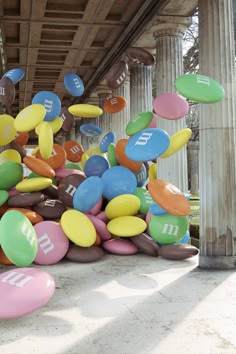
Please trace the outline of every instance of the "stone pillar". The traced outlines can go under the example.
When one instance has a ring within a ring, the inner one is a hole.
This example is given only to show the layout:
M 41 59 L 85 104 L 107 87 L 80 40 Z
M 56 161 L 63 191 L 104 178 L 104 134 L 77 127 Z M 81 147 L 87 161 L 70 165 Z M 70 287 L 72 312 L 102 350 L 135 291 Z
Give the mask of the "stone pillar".
M 175 79 L 179 76 L 183 74 L 183 50 L 182 46 L 183 42 L 183 35 L 191 23 L 190 19 L 186 17 L 164 16 L 158 16 L 156 26 L 155 24 L 153 34 L 156 41 L 156 95 L 163 93 L 168 93 L 175 92 Z M 164 159 L 158 159 L 158 178 L 163 179 L 175 185 L 183 192 L 188 192 L 187 163 L 187 156 L 186 147 L 183 147 L 181 150 L 169 157 Z M 184 117 L 178 120 L 168 120 L 158 117 L 157 120 L 157 127 L 166 131 L 170 136 L 182 129 L 186 127 L 186 121 Z
M 199 141 L 190 141 L 188 144 L 187 148 L 188 162 L 188 169 L 189 173 L 188 173 L 190 180 L 190 190 L 191 194 L 198 194 L 199 192 Z
M 152 85 L 152 78 L 153 66 L 147 66 L 136 64 L 131 63 L 130 66 L 130 111 L 131 119 L 133 119 L 137 113 L 148 111 L 152 112 L 153 108 Z
M 200 104 L 200 150 L 199 161 L 200 199 L 201 203 L 200 224 L 200 268 L 212 268 L 227 269 L 236 267 L 236 250 L 235 246 L 236 226 L 236 187 L 235 158 L 235 146 L 236 142 L 235 133 L 235 61 L 233 14 L 232 0 L 199 0 L 199 41 L 200 45 L 199 52 L 200 58 L 199 73 L 213 78 L 222 84 L 225 90 L 225 96 L 223 100 L 214 104 Z
M 111 114 L 104 111 L 103 110 L 103 114 L 99 117 L 99 126 L 102 130 L 102 134 L 100 138 L 100 139 L 112 130 L 111 123 Z M 99 100 L 99 106 L 102 110 L 105 102 L 110 96 L 111 98 L 111 92 L 107 91 L 99 91 L 98 89 L 97 93 Z
M 129 78 L 127 78 L 123 85 L 117 88 L 112 90 L 112 96 L 122 96 L 126 99 L 127 103 L 126 107 L 121 112 L 112 114 L 111 117 L 111 122 L 112 130 L 116 135 L 117 142 L 120 139 L 125 138 L 127 137 L 125 131 L 127 125 L 130 120 L 130 82 Z

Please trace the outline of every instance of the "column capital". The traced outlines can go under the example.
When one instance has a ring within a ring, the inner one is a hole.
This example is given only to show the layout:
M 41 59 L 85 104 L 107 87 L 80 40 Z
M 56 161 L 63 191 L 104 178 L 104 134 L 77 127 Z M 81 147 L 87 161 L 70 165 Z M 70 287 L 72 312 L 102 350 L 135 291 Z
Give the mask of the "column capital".
M 184 35 L 187 29 L 191 24 L 191 17 L 169 16 L 164 16 L 160 15 L 155 17 L 155 23 L 151 28 L 151 30 L 155 39 L 162 37 L 171 36 L 178 37 L 182 38 Z

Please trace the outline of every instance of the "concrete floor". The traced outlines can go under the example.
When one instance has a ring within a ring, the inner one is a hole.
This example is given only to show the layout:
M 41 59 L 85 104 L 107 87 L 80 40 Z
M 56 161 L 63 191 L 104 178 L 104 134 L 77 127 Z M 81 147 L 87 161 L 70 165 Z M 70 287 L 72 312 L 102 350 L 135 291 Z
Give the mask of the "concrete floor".
M 160 258 L 154 258 L 139 254 L 134 256 L 121 256 L 107 255 L 98 262 L 89 264 L 81 264 L 64 261 L 56 265 L 42 268 L 54 276 L 57 288 L 53 296 L 47 305 L 34 313 L 19 319 L 0 320 L 0 354 L 52 353 L 109 354 L 229 354 L 236 353 L 236 271 L 208 271 L 198 269 L 198 256 L 185 261 L 171 261 Z M 12 268 L 1 266 L 0 271 L 5 271 Z

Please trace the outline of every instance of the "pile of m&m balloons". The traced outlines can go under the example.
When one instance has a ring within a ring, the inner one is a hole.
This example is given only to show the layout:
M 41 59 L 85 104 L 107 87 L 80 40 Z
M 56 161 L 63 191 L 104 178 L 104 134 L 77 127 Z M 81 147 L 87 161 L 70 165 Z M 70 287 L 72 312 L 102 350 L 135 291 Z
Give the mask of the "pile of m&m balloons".
M 64 123 L 67 128 L 72 124 L 70 115 L 82 117 L 96 117 L 104 113 L 100 107 L 86 104 L 78 104 L 62 109 L 58 96 L 52 92 L 42 91 L 35 95 L 31 105 L 25 108 L 14 118 L 6 114 L 0 115 L 0 146 L 4 149 L 0 155 L 0 264 L 14 264 L 22 269 L 3 273 L 0 277 L 0 286 L 5 296 L 0 307 L 0 317 L 18 317 L 31 312 L 47 302 L 54 292 L 55 284 L 51 276 L 42 270 L 28 267 L 34 263 L 42 266 L 55 264 L 64 259 L 80 263 L 97 261 L 104 255 L 104 251 L 118 255 L 132 255 L 140 252 L 155 257 L 160 256 L 171 259 L 186 259 L 197 254 L 199 249 L 189 244 L 188 217 L 190 210 L 189 197 L 169 182 L 157 178 L 156 158 L 167 158 L 183 147 L 191 137 L 191 129 L 185 128 L 171 136 L 165 131 L 152 126 L 153 112 L 141 112 L 129 122 L 124 133 L 129 137 L 116 141 L 116 135 L 111 131 L 101 138 L 100 144 L 85 151 L 79 142 L 71 140 L 61 145 L 54 143 L 53 135 L 61 129 Z M 220 85 L 210 78 L 195 75 L 187 79 L 185 75 L 176 80 L 177 89 L 183 94 L 192 91 L 190 98 L 200 102 L 215 102 L 223 97 Z M 155 114 L 170 120 L 182 118 L 188 111 L 188 104 L 184 97 L 173 93 L 165 93 L 155 98 L 153 106 Z M 65 87 L 71 95 L 78 96 L 83 95 L 84 87 L 82 81 L 76 74 L 70 73 L 64 78 Z M 122 97 L 114 97 L 104 104 L 107 111 L 115 113 L 124 108 L 126 103 Z M 38 146 L 29 157 L 24 147 L 27 143 L 28 134 L 33 128 L 38 136 Z M 13 303 L 6 308 L 4 304 L 8 299 L 7 292 L 14 288 L 24 288 L 19 300 L 17 292 L 13 297 Z M 88 135 L 101 134 L 101 128 L 88 125 L 82 126 L 81 131 Z M 34 295 L 36 299 L 31 308 L 27 308 L 29 290 L 35 288 Z M 10 76 L 14 78 L 13 85 L 22 78 L 22 71 L 16 69 Z M 203 97 L 199 92 L 199 85 L 204 85 Z M 27 167 L 30 173 L 25 177 L 23 166 Z M 24 303 L 21 309 L 15 310 L 20 301 Z M 37 291 L 45 296 L 35 295 Z M 190 89 L 184 89 L 185 83 Z

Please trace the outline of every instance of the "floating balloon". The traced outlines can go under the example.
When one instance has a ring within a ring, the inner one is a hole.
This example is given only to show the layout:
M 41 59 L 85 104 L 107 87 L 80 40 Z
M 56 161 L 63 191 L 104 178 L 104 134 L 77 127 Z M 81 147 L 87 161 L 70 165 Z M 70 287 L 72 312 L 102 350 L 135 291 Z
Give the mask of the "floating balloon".
M 4 150 L 0 155 L 0 164 L 2 164 L 6 162 L 12 161 L 13 162 L 21 163 L 21 157 L 18 151 L 17 151 L 13 149 L 6 149 L 8 150 Z
M 170 214 L 166 214 L 164 215 L 158 215 L 152 216 L 149 224 L 149 228 L 150 234 L 155 241 L 162 245 L 174 244 L 181 240 L 186 233 L 188 228 L 188 221 L 187 217 L 183 216 L 177 216 Z
M 80 129 L 81 134 L 85 135 L 86 136 L 97 136 L 101 134 L 102 133 L 102 129 L 98 126 L 94 124 L 82 124 L 79 129 Z
M 51 128 L 51 127 L 47 121 L 43 121 L 40 128 L 39 132 L 39 136 L 38 141 L 40 154 L 42 157 L 42 158 L 46 160 L 49 159 L 52 153 L 53 147 L 53 132 Z
M 15 88 L 13 83 L 10 78 L 7 77 L 3 77 L 0 81 L 0 92 L 1 102 L 8 107 L 12 105 L 15 99 Z
M 186 99 L 179 95 L 175 93 L 162 93 L 155 98 L 153 102 L 153 106 L 155 113 L 159 115 L 160 117 L 171 120 L 176 120 L 181 118 L 188 114 L 189 106 L 189 105 Z
M 43 160 L 44 161 L 51 166 L 54 170 L 60 168 L 65 165 L 66 159 L 66 153 L 63 147 L 58 144 L 53 144 L 53 147 L 51 155 L 48 159 L 44 159 L 39 150 L 36 153 L 36 157 Z
M 18 83 L 18 82 L 24 78 L 25 74 L 25 70 L 22 68 L 15 68 L 10 70 L 5 73 L 4 73 L 3 77 L 6 77 L 10 79 L 13 83 L 14 84 Z
M 52 167 L 45 162 L 35 157 L 30 156 L 26 156 L 25 158 L 24 156 L 23 162 L 30 170 L 43 177 L 51 178 L 55 177 L 55 172 Z
M 9 193 L 8 192 L 4 190 L 0 190 L 0 206 L 1 206 L 7 201 L 9 197 Z
M 8 208 L 7 211 L 14 210 L 21 212 L 22 214 L 26 216 L 31 223 L 33 225 L 34 225 L 43 221 L 43 218 L 37 213 L 36 212 L 29 209 L 22 208 L 18 208 L 14 207 L 16 208 Z
M 14 124 L 16 131 L 21 132 L 28 132 L 32 130 L 37 127 L 38 124 L 44 119 L 46 114 L 46 110 L 44 106 L 40 104 L 33 104 L 28 106 L 19 112 L 14 121 Z
M 82 96 L 82 95 L 84 92 L 84 85 L 82 79 L 76 74 L 72 72 L 68 73 L 64 76 L 64 85 L 67 91 L 73 96 Z
M 210 77 L 198 74 L 186 74 L 179 77 L 175 80 L 175 85 L 178 92 L 185 97 L 193 101 L 201 103 L 214 103 L 220 101 L 224 98 L 225 93 L 223 87 L 217 81 Z
M 148 190 L 139 187 L 135 189 L 134 195 L 139 199 L 140 203 L 139 212 L 146 214 L 151 206 L 154 202 Z
M 157 163 L 152 163 L 149 167 L 148 176 L 150 181 L 157 178 Z
M 139 198 L 134 195 L 130 194 L 124 194 L 116 197 L 111 200 L 107 205 L 105 209 L 105 213 L 108 219 L 113 219 L 117 217 L 124 216 L 133 216 L 137 214 L 140 207 L 140 202 Z
M 37 251 L 38 246 L 36 234 L 34 229 L 31 223 L 26 216 L 19 212 L 20 211 L 12 210 L 6 212 L 2 217 L 0 223 L 0 243 L 3 250 L 7 257 L 16 265 L 20 267 L 28 266 L 32 263 L 35 258 Z
M 81 263 L 88 263 L 97 261 L 104 255 L 104 251 L 101 248 L 94 245 L 89 247 L 83 247 L 72 245 L 74 246 L 70 246 L 65 258 L 71 261 Z
M 128 143 L 128 140 L 126 139 L 120 139 L 118 142 L 117 141 L 115 153 L 116 151 L 116 157 L 120 165 L 129 168 L 132 172 L 136 173 L 140 171 L 142 167 L 142 164 L 143 163 L 134 161 L 127 156 L 126 151 L 126 147 Z
M 111 97 L 104 102 L 103 109 L 105 112 L 113 114 L 113 113 L 117 113 L 121 111 L 125 108 L 127 104 L 126 99 L 122 96 L 114 96 L 112 97 Z
M 46 122 L 48 126 L 52 129 L 52 133 L 55 134 L 61 129 L 63 122 L 61 118 L 62 117 L 58 117 L 51 121 L 48 121 Z M 44 121 L 40 123 L 35 129 L 36 134 L 39 135 L 40 133 L 40 129 L 42 125 L 44 125 L 45 121 Z
M 0 189 L 3 190 L 9 190 L 22 180 L 23 174 L 23 169 L 22 165 L 16 162 L 14 162 L 10 161 L 0 165 Z
M 97 106 L 88 104 L 77 104 L 70 106 L 68 109 L 69 112 L 74 115 L 79 117 L 88 118 L 97 117 L 103 114 L 103 112 L 101 108 Z
M 0 311 L 0 318 L 18 318 L 24 316 L 33 312 L 45 305 L 50 300 L 54 293 L 55 289 L 55 281 L 51 275 L 42 269 L 30 268 L 20 268 L 18 269 L 13 269 L 3 273 L 0 276 L 0 290 L 1 294 Z
M 135 161 L 143 161 L 141 162 L 152 160 L 158 157 L 164 153 L 168 147 L 170 143 L 170 138 L 166 131 L 156 128 L 150 128 L 141 131 L 130 138 L 127 143 L 125 148 L 125 152 L 128 157 L 129 158 Z
M 53 221 L 43 221 L 34 226 L 36 233 L 38 241 L 38 250 L 34 262 L 41 265 L 49 265 L 54 264 L 60 261 L 64 257 L 68 250 L 69 246 L 69 239 L 65 234 L 60 224 Z
M 145 231 L 147 226 L 145 221 L 135 216 L 121 216 L 115 218 L 108 222 L 107 227 L 109 232 L 114 235 L 116 236 L 123 237 L 129 237 L 137 235 Z
M 139 64 L 146 66 L 150 66 L 154 64 L 155 60 L 154 56 L 149 52 L 146 50 L 142 48 L 136 47 L 129 47 L 131 48 L 127 48 L 125 52 L 129 59 L 135 63 L 136 65 Z
M 62 107 L 61 114 L 61 119 L 63 123 L 62 125 L 62 129 L 67 132 L 71 131 L 74 125 L 74 116 L 71 114 L 69 112 L 67 107 Z
M 115 144 L 111 143 L 108 145 L 108 149 L 107 153 L 108 159 L 110 166 L 115 166 L 119 165 L 116 155 L 116 148 Z
M 39 191 L 45 188 L 46 188 L 52 184 L 52 180 L 50 178 L 40 177 L 37 178 L 25 179 L 17 184 L 16 183 L 15 189 L 21 192 L 30 192 Z
M 148 187 L 149 192 L 153 199 L 159 206 L 167 211 L 167 212 L 177 216 L 187 216 L 190 212 L 190 205 L 184 194 L 175 186 L 172 184 L 163 180 L 157 179 L 149 182 Z
M 159 256 L 160 256 L 167 259 L 176 260 L 182 260 L 190 258 L 197 255 L 199 253 L 199 249 L 191 245 L 183 244 L 175 244 L 173 245 L 168 245 L 160 247 L 159 251 Z
M 126 129 L 126 134 L 129 136 L 131 136 L 135 134 L 148 127 L 151 122 L 153 118 L 153 113 L 151 112 L 142 112 L 140 113 L 139 113 L 127 124 Z
M 93 176 L 88 178 L 80 184 L 73 196 L 73 203 L 74 209 L 84 212 L 88 211 L 89 210 L 98 202 L 102 195 L 103 191 L 103 184 L 102 180 L 98 177 L 97 176 Z
M 170 137 L 170 144 L 166 151 L 159 157 L 164 158 L 166 158 L 170 156 L 178 151 L 188 142 L 192 135 L 192 133 L 191 129 L 187 128 L 184 128 L 176 133 Z
M 108 161 L 103 157 L 98 155 L 94 155 L 90 157 L 89 158 L 86 162 L 84 168 L 84 172 L 87 177 L 96 176 L 101 177 L 103 174 L 109 167 Z
M 84 149 L 83 149 L 82 145 L 73 140 L 68 140 L 70 141 L 66 141 L 63 145 L 63 149 L 64 147 L 67 156 L 67 160 L 71 162 L 80 162 L 81 160 L 82 154 L 84 153 Z
M 16 131 L 14 124 L 14 118 L 11 116 L 6 114 L 2 114 L 1 116 L 0 114 L 0 146 L 2 146 L 6 145 L 15 139 Z
M 135 176 L 128 168 L 121 166 L 114 166 L 105 171 L 101 178 L 102 182 L 103 180 L 104 188 L 103 195 L 109 200 L 110 200 L 119 195 L 126 194 L 133 194 L 136 189 L 137 185 L 137 181 Z
M 158 244 L 153 240 L 153 238 L 146 233 L 141 233 L 140 235 L 134 236 L 130 239 L 132 243 L 134 243 L 139 250 L 140 251 L 150 256 L 156 257 L 160 254 L 158 254 L 159 248 Z
M 146 168 L 144 164 L 143 163 L 141 169 L 137 172 L 135 173 L 137 180 L 137 185 L 138 187 L 142 187 L 145 183 L 147 178 L 147 172 Z
M 167 211 L 159 206 L 157 203 L 153 202 L 153 203 L 150 207 L 149 212 L 153 215 L 162 215 L 167 214 Z
M 27 132 L 17 132 L 15 137 L 14 140 L 15 142 L 21 146 L 22 146 L 26 145 L 27 142 L 29 137 L 29 133 Z
M 62 179 L 63 180 L 59 183 L 58 192 L 58 196 L 61 201 L 67 206 L 73 208 L 73 197 L 76 190 L 83 181 L 85 181 L 86 177 L 84 175 L 80 174 L 71 174 Z
M 128 69 L 129 71 L 128 65 L 125 61 L 121 60 L 118 60 L 111 68 L 105 77 L 109 88 L 114 89 L 120 87 L 125 81 L 128 75 Z
M 102 153 L 103 153 L 107 152 L 109 144 L 112 143 L 114 143 L 116 139 L 115 133 L 111 132 L 110 132 L 106 134 L 102 139 L 100 143 L 99 147 Z
M 96 231 L 94 226 L 87 216 L 79 211 L 75 210 L 68 210 L 64 212 L 61 218 L 61 225 L 63 230 L 69 239 L 77 245 L 84 247 L 88 247 L 92 246 L 95 242 L 96 238 Z
M 51 121 L 58 117 L 61 111 L 61 102 L 59 98 L 55 93 L 48 91 L 40 91 L 33 97 L 32 104 L 40 104 L 44 106 L 46 110 L 46 114 L 44 118 L 45 121 Z
M 118 239 L 114 239 L 110 240 L 103 242 L 103 248 L 107 251 L 113 254 L 122 255 L 132 255 L 137 253 L 138 251 L 138 249 L 135 244 L 128 240 Z

